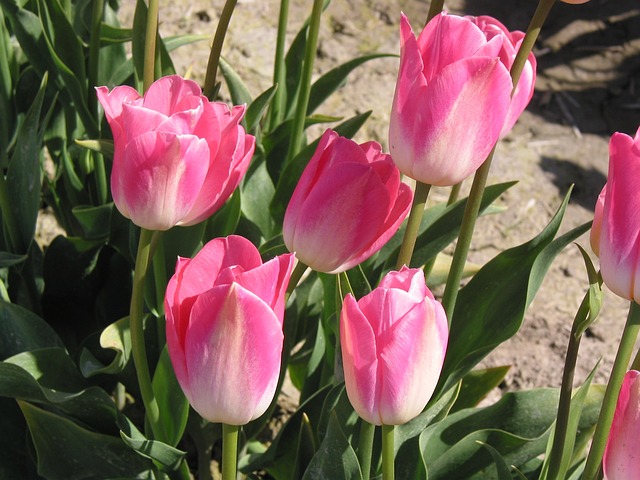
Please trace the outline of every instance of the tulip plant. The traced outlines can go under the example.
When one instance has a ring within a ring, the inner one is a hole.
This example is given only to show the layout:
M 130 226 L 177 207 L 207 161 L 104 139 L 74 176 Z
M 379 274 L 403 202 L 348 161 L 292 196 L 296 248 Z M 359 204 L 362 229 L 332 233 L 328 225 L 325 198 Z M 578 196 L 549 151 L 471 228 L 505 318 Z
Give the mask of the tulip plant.
M 595 206 L 591 242 L 602 276 L 583 249 L 589 283 L 572 325 L 562 387 L 507 393 L 493 405 L 478 405 L 506 374 L 506 368 L 478 369 L 479 362 L 516 333 L 554 258 L 591 227 L 590 222 L 558 236 L 570 193 L 542 231 L 533 240 L 502 252 L 471 275 L 464 267 L 476 220 L 515 182 L 486 186 L 495 144 L 509 132 L 533 96 L 537 64 L 532 48 L 555 0 L 540 0 L 527 32 L 511 31 L 496 18 L 459 16 L 443 11 L 442 1 L 431 1 L 428 19 L 412 18 L 413 26 L 427 24 L 417 35 L 406 16 L 398 11 L 400 62 L 388 133 L 390 154 L 379 143 L 350 140 L 368 118 L 368 112 L 326 127 L 320 138 L 311 138 L 307 126 L 336 119 L 314 114 L 359 64 L 389 55 L 375 54 L 353 59 L 311 82 L 322 15 L 330 1 L 314 0 L 303 28 L 287 46 L 288 0 L 281 0 L 272 86 L 255 97 L 221 53 L 236 1 L 226 0 L 212 44 L 203 87 L 174 70 L 170 51 L 202 38 L 161 38 L 156 28 L 163 15 L 157 0 L 138 0 L 132 27 L 117 24 L 117 0 L 0 0 L 0 309 L 0 479 L 211 479 L 219 467 L 223 479 L 414 479 L 519 478 L 547 480 L 640 478 L 635 438 L 640 430 L 639 354 L 631 361 L 640 323 L 638 283 L 640 135 L 612 134 L 608 182 Z M 575 391 L 572 387 L 580 337 L 599 314 L 602 282 L 632 305 L 608 385 L 592 385 L 593 372 Z M 39 207 L 49 205 L 64 232 L 43 249 L 34 239 Z M 433 294 L 435 257 L 455 241 L 455 250 L 441 297 Z M 424 208 L 432 185 L 452 188 L 449 202 Z M 300 394 L 295 409 L 278 416 L 286 381 Z M 473 176 L 469 197 L 458 199 L 461 182 Z

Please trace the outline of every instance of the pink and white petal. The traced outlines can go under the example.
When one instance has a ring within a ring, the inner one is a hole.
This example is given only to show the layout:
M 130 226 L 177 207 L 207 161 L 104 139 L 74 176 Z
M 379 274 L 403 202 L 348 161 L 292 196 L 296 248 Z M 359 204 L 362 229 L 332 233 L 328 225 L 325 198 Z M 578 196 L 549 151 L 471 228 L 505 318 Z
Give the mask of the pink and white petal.
M 629 221 L 636 218 L 640 207 L 640 146 L 630 137 L 621 133 L 615 133 L 610 139 L 610 159 L 606 193 L 604 203 L 599 249 L 602 277 L 609 289 L 618 295 L 629 300 L 640 300 L 640 221 Z
M 120 122 L 120 117 L 122 113 L 122 107 L 126 104 L 136 104 L 141 103 L 141 98 L 137 91 L 131 87 L 127 86 L 121 86 L 115 87 L 110 93 L 107 87 L 103 86 L 96 88 L 97 97 L 103 108 L 108 122 L 111 126 L 112 121 Z
M 346 389 L 349 400 L 359 416 L 368 422 L 377 425 L 382 425 L 379 417 L 377 400 L 379 388 L 377 372 L 377 349 L 375 335 L 369 321 L 360 309 L 354 297 L 350 294 L 345 297 L 342 309 L 340 323 L 340 338 Z
M 498 59 L 482 58 L 470 58 L 446 67 L 426 88 L 422 105 L 417 106 L 413 123 L 409 124 L 409 117 L 402 118 L 404 127 L 408 129 L 406 133 L 407 141 L 411 139 L 423 139 L 422 143 L 412 146 L 418 152 L 412 166 L 411 177 L 425 183 L 440 186 L 446 186 L 458 183 L 474 172 L 484 161 L 498 139 L 509 108 L 511 84 L 509 73 Z
M 203 156 L 208 156 L 208 147 L 205 141 L 192 136 L 178 136 L 156 132 L 148 132 L 135 138 L 126 146 L 124 161 L 119 164 L 120 171 L 112 175 L 112 190 L 115 204 L 122 212 L 121 205 L 126 205 L 127 214 L 136 225 L 152 230 L 166 230 L 178 224 L 191 207 L 195 199 L 195 194 L 201 189 L 206 173 L 206 166 L 201 160 Z
M 186 356 L 188 368 L 190 391 L 187 395 L 192 405 L 202 416 L 210 421 L 242 426 L 264 413 L 274 396 L 279 374 L 283 341 L 283 335 L 280 323 L 271 309 L 259 298 L 236 284 L 218 286 L 201 295 L 194 305 L 186 343 Z
M 378 177 L 368 166 L 356 163 L 345 163 L 334 168 L 324 171 L 322 177 L 304 200 L 300 208 L 298 221 L 285 239 L 288 247 L 304 263 L 318 271 L 337 273 L 344 271 L 343 264 L 353 257 L 358 257 L 371 241 L 378 236 L 378 230 L 383 223 L 390 208 L 390 199 L 385 187 L 380 182 Z
M 401 55 L 397 81 L 394 95 L 393 106 L 398 105 L 398 111 L 402 112 L 404 105 L 414 100 L 413 93 L 415 88 L 426 85 L 426 80 L 423 74 L 423 63 L 417 40 L 406 16 L 402 13 L 400 22 L 401 30 Z
M 152 84 L 144 95 L 144 99 L 143 103 L 144 107 L 159 112 L 166 116 L 170 116 L 178 111 L 177 107 L 178 103 L 184 101 L 184 97 L 193 96 L 200 97 L 202 92 L 198 84 L 194 81 L 185 79 L 177 75 L 171 75 L 160 78 Z
M 137 105 L 126 104 L 123 107 L 121 118 L 123 130 L 126 135 L 127 142 L 147 132 L 154 131 L 164 122 L 169 118 L 164 115 L 153 110 Z

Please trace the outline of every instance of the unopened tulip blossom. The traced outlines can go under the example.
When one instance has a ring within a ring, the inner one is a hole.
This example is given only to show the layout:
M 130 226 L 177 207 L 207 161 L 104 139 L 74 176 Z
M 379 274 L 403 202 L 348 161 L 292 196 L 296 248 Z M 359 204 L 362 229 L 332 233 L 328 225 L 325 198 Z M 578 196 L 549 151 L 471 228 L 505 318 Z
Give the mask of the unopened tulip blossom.
M 596 207 L 591 243 L 599 256 L 602 279 L 609 289 L 621 297 L 636 302 L 640 301 L 640 136 L 640 127 L 634 138 L 622 133 L 616 133 L 610 138 L 609 150 L 610 156 L 607 182 Z
M 360 417 L 373 425 L 396 425 L 405 423 L 420 414 L 428 402 L 437 384 L 444 360 L 448 339 L 448 325 L 443 306 L 436 301 L 426 285 L 423 269 L 410 269 L 405 266 L 399 271 L 393 271 L 386 275 L 377 288 L 358 301 L 350 294 L 345 298 L 340 318 L 340 333 L 346 388 L 349 400 Z
M 412 200 L 411 188 L 400 181 L 400 173 L 389 155 L 382 153 L 380 145 L 374 142 L 359 144 L 328 129 L 322 137 L 312 158 L 302 174 L 286 210 L 283 227 L 283 235 L 286 246 L 302 262 L 318 272 L 337 273 L 345 271 L 363 262 L 376 252 L 393 236 L 408 213 Z
M 537 62 L 532 51 L 528 57 L 523 69 L 509 105 L 508 113 L 501 132 L 501 137 L 505 136 L 512 128 L 529 103 L 533 95 L 535 84 Z M 476 17 L 467 17 L 480 28 L 488 40 L 496 36 L 502 36 L 502 46 L 499 53 L 500 60 L 505 66 L 510 71 L 525 34 L 524 32 L 518 31 L 510 32 L 503 24 L 493 17 L 487 16 L 480 16 Z
M 416 39 L 406 16 L 401 16 L 401 52 L 400 65 L 390 119 L 389 140 L 392 157 L 402 173 L 425 184 L 444 186 L 457 184 L 475 171 L 485 160 L 503 131 L 510 111 L 512 83 L 507 66 L 500 60 L 505 35 L 494 35 L 490 38 L 473 22 L 468 18 L 443 13 L 434 17 Z
M 230 425 L 243 425 L 263 415 L 274 396 L 280 371 L 283 336 L 284 296 L 294 262 L 293 254 L 285 254 L 263 263 L 257 248 L 242 236 L 212 239 L 193 259 L 179 258 L 175 273 L 168 283 L 165 300 L 167 345 L 176 376 L 190 404 L 205 419 Z
M 222 103 L 209 102 L 196 82 L 173 75 L 156 80 L 142 97 L 130 86 L 118 86 L 109 92 L 107 87 L 96 88 L 98 98 L 103 107 L 113 135 L 115 149 L 111 179 L 111 188 L 114 202 L 119 211 L 137 225 L 150 230 L 166 230 L 177 225 L 187 226 L 202 222 L 221 207 L 237 186 L 247 169 L 255 148 L 255 138 L 247 134 L 239 124 L 245 112 L 245 106 L 229 107 Z
M 603 470 L 605 480 L 631 480 L 640 478 L 640 452 L 638 448 L 638 439 L 640 435 L 640 372 L 633 370 L 626 372 L 619 395 L 612 425 L 610 431 L 603 459 Z

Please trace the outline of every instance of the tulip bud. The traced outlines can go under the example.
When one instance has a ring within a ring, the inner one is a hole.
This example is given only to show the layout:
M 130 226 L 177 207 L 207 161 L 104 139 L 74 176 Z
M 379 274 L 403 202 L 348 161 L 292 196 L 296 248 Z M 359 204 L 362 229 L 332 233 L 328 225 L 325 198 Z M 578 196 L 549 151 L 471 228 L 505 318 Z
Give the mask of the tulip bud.
M 137 225 L 150 230 L 166 230 L 177 225 L 187 226 L 202 222 L 221 207 L 235 189 L 246 172 L 255 147 L 255 137 L 246 134 L 239 124 L 245 112 L 244 105 L 229 109 L 225 104 L 211 102 L 203 95 L 197 83 L 172 74 L 153 83 L 142 98 L 133 88 L 126 86 L 115 87 L 110 93 L 106 87 L 97 87 L 97 95 L 112 130 L 115 148 L 111 181 L 111 188 L 114 202 L 119 211 Z
M 302 262 L 317 271 L 328 273 L 338 273 L 349 269 L 364 261 L 376 252 L 393 236 L 408 213 L 412 202 L 412 193 L 410 187 L 400 181 L 400 173 L 388 154 L 382 154 L 379 143 L 369 142 L 360 145 L 328 129 L 322 137 L 314 155 L 305 169 L 293 194 L 286 211 L 283 226 L 283 235 L 286 246 Z
M 590 0 L 560 0 L 564 3 L 571 4 L 583 4 L 588 2 Z
M 608 176 L 603 200 L 599 198 L 594 221 L 591 242 L 600 259 L 601 274 L 604 282 L 611 291 L 628 300 L 640 301 L 640 214 L 640 131 L 640 127 L 634 138 L 621 133 L 615 133 L 611 138 L 609 148 L 610 154 Z
M 293 268 L 294 260 L 291 254 L 279 256 L 263 264 L 258 251 L 248 240 L 238 236 L 213 239 L 192 259 L 179 258 L 175 273 L 168 283 L 165 300 L 167 345 L 176 376 L 190 404 L 205 419 L 230 425 L 242 425 L 261 416 L 267 409 L 274 396 L 279 376 L 283 343 L 284 295 Z
M 448 325 L 443 306 L 436 301 L 426 285 L 423 270 L 403 267 L 400 271 L 388 273 L 377 288 L 357 302 L 351 294 L 346 296 L 341 313 L 340 330 L 346 390 L 351 403 L 360 417 L 372 424 L 396 425 L 405 423 L 420 414 L 428 402 L 437 384 L 444 360 L 448 338 Z
M 406 16 L 401 16 L 401 52 L 400 65 L 390 119 L 389 142 L 393 159 L 402 173 L 423 183 L 441 186 L 455 185 L 473 173 L 485 160 L 502 132 L 510 110 L 512 83 L 507 67 L 499 58 L 505 35 L 495 35 L 489 39 L 481 29 L 469 19 L 444 13 L 432 18 L 416 40 Z
M 619 395 L 614 416 L 603 459 L 603 471 L 605 480 L 628 480 L 640 478 L 640 457 L 637 443 L 640 432 L 640 372 L 633 370 L 626 372 Z

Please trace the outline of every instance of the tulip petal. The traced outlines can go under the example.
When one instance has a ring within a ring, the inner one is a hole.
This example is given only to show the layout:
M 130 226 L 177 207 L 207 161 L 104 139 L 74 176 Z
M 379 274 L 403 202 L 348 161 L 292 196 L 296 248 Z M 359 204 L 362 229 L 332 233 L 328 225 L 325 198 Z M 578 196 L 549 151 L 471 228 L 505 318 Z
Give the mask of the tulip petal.
M 640 300 L 640 222 L 629 220 L 637 218 L 640 205 L 640 142 L 622 133 L 615 133 L 610 140 L 610 159 L 608 177 L 604 204 L 599 248 L 602 277 L 609 289 L 618 295 L 629 300 Z
M 151 85 L 144 96 L 143 106 L 148 109 L 156 111 L 168 117 L 177 112 L 181 111 L 181 103 L 190 96 L 201 97 L 202 93 L 201 89 L 195 81 L 185 79 L 177 75 L 171 75 L 160 78 Z
M 193 307 L 185 344 L 185 355 L 188 368 L 188 383 L 184 391 L 194 409 L 209 421 L 237 425 L 243 425 L 263 414 L 274 396 L 279 374 L 283 341 L 281 324 L 269 306 L 254 294 L 236 284 L 215 287 L 199 296 Z
M 208 147 L 206 141 L 193 136 L 179 136 L 157 132 L 147 132 L 133 139 L 126 145 L 123 157 L 114 159 L 111 187 L 115 203 L 119 210 L 137 225 L 152 230 L 166 230 L 179 223 L 181 218 L 190 210 L 197 194 L 202 186 L 209 165 L 201 160 L 208 157 Z
M 633 370 L 626 373 L 619 395 L 613 420 L 603 459 L 603 471 L 605 480 L 627 480 L 640 478 L 640 456 L 637 443 L 640 432 L 640 382 L 639 378 L 640 372 Z

